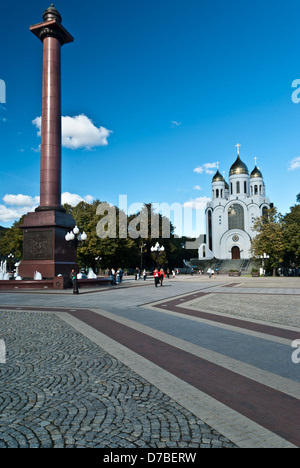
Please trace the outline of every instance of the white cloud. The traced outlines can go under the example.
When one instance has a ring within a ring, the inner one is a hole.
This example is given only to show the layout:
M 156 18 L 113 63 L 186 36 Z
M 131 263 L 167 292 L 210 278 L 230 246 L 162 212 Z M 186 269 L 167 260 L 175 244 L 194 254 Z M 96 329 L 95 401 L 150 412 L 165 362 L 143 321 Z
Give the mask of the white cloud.
M 300 168 L 300 157 L 298 157 L 294 158 L 292 161 L 291 160 L 289 164 L 290 164 L 288 168 L 289 171 L 293 171 Z
M 206 173 L 204 174 L 209 174 L 211 175 L 215 173 L 215 170 L 212 170 L 217 168 L 217 162 L 212 162 L 214 163 L 206 163 L 201 166 L 195 168 L 194 171 L 195 172 L 201 174 Z
M 171 128 L 177 127 L 182 125 L 182 122 L 175 121 L 171 121 Z
M 0 205 L 0 222 L 6 223 L 13 222 L 18 220 L 25 214 L 29 212 L 33 212 L 39 204 L 39 197 L 33 197 L 21 194 L 16 195 L 10 194 L 6 194 L 3 198 L 4 205 Z
M 39 153 L 41 148 L 41 146 L 40 144 L 37 148 L 31 147 L 31 150 L 36 153 Z
M 4 205 L 0 205 L 0 222 L 6 223 L 13 222 L 19 220 L 22 216 L 30 211 L 34 211 L 34 208 L 30 209 L 27 207 L 22 207 L 8 208 Z
M 204 170 L 202 166 L 198 166 L 200 167 L 196 167 L 194 170 L 194 172 L 201 174 L 205 171 Z
M 193 209 L 198 210 L 205 210 L 206 206 L 206 205 L 211 199 L 207 197 L 203 196 L 205 197 L 200 197 L 193 199 L 190 200 L 184 203 L 184 207 Z
M 4 204 L 0 205 L 0 223 L 10 223 L 18 220 L 25 214 L 32 212 L 36 209 L 39 204 L 40 196 L 33 197 L 26 195 L 21 194 L 15 195 L 11 194 L 7 194 L 2 198 Z M 84 201 L 91 204 L 94 199 L 91 195 L 86 195 L 84 198 L 77 194 L 72 194 L 68 192 L 64 192 L 62 195 L 62 204 L 67 203 L 72 206 L 76 206 L 80 202 Z
M 62 204 L 68 204 L 72 206 L 76 206 L 79 203 L 83 201 L 89 203 L 91 203 L 92 202 L 94 198 L 90 195 L 88 195 L 83 198 L 80 195 L 76 194 L 72 194 L 68 192 L 64 192 L 63 194 L 62 192 Z
M 18 195 L 6 194 L 3 198 L 4 203 L 7 205 L 23 206 L 30 207 L 35 205 L 36 207 L 39 203 L 39 197 L 33 197 L 25 195 L 19 194 Z
M 85 201 L 85 202 L 90 203 L 92 203 L 94 199 L 94 197 L 90 195 L 88 195 L 84 197 Z
M 33 125 L 35 125 L 38 129 L 37 135 L 40 136 L 41 136 L 41 117 L 38 117 L 32 121 Z
M 66 116 L 62 116 L 62 146 L 66 148 L 75 149 L 83 148 L 86 149 L 90 149 L 96 147 L 109 145 L 107 139 L 112 132 L 101 126 L 98 129 L 94 124 L 86 115 L 82 114 L 74 117 Z M 41 117 L 38 117 L 31 122 L 38 128 L 38 136 L 41 136 Z
M 201 191 L 202 189 L 203 188 L 198 185 L 197 185 L 193 187 L 195 191 L 196 190 Z
M 107 139 L 111 131 L 108 130 L 101 126 L 98 129 L 89 118 L 84 115 L 81 115 L 73 117 L 62 117 L 62 146 L 73 149 L 83 148 L 90 149 L 93 147 L 109 145 Z

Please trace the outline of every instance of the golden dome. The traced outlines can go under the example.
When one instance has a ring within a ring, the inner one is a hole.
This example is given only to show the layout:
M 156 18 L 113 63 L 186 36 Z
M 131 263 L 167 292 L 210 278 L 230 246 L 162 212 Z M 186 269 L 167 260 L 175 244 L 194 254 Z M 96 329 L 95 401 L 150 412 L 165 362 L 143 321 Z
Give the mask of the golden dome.
M 240 159 L 239 154 L 237 158 L 237 159 L 233 165 L 231 167 L 230 172 L 230 176 L 234 175 L 245 174 L 249 174 L 249 172 L 248 168 L 244 162 Z
M 261 172 L 257 167 L 256 165 L 254 169 L 251 173 L 250 177 L 253 178 L 263 178 L 263 176 Z
M 218 169 L 214 177 L 213 178 L 212 182 L 225 182 L 225 179 L 224 178 L 220 173 Z

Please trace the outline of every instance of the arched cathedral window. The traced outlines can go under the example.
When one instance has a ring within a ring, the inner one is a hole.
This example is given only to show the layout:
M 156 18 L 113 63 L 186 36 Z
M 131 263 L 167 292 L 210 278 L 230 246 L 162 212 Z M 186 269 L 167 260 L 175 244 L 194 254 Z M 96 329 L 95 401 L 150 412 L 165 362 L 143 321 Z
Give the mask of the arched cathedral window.
M 210 209 L 208 212 L 208 228 L 209 244 L 209 248 L 212 252 L 212 213 Z
M 228 214 L 228 228 L 229 230 L 236 229 L 244 230 L 244 210 L 242 206 L 238 204 L 234 204 L 229 207 Z

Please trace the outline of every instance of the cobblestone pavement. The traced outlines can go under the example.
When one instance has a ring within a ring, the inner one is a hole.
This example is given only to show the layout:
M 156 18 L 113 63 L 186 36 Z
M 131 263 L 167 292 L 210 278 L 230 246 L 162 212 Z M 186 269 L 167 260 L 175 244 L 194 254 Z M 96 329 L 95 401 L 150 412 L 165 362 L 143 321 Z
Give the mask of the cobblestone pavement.
M 201 299 L 189 303 L 189 307 L 204 311 L 203 310 L 240 317 L 264 321 L 271 323 L 300 328 L 300 313 L 299 315 L 300 304 L 299 297 L 290 295 L 289 296 L 258 295 L 254 296 L 250 294 L 233 294 L 227 293 L 226 295 L 216 294 L 212 294 Z
M 213 280 L 203 277 L 187 277 L 166 281 L 163 288 L 154 288 L 151 281 L 144 282 L 126 281 L 122 287 L 112 287 L 99 290 L 82 290 L 78 297 L 67 291 L 28 291 L 0 292 L 0 340 L 4 340 L 6 348 L 6 363 L 0 365 L 0 447 L 92 447 L 115 448 L 158 448 L 239 447 L 243 448 L 300 447 L 300 363 L 292 358 L 294 340 L 300 339 L 299 319 L 300 283 L 298 278 L 236 278 L 220 277 Z
M 60 448 L 75 447 L 148 448 L 188 448 L 205 447 L 209 448 L 234 447 L 232 443 L 159 390 L 54 315 L 49 313 L 11 312 L 0 311 L 1 335 L 5 337 L 7 356 L 7 364 L 0 364 L 0 448 Z

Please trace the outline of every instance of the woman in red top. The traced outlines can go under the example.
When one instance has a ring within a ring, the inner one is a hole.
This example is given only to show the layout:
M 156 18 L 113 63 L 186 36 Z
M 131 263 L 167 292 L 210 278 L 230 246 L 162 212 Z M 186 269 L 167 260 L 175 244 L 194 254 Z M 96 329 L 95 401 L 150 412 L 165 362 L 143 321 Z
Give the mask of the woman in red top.
M 160 279 L 160 272 L 156 269 L 158 268 L 155 268 L 154 273 L 155 287 L 157 287 L 159 283 Z
M 161 268 L 160 273 L 160 281 L 162 287 L 163 285 L 163 280 L 165 276 L 164 270 Z

